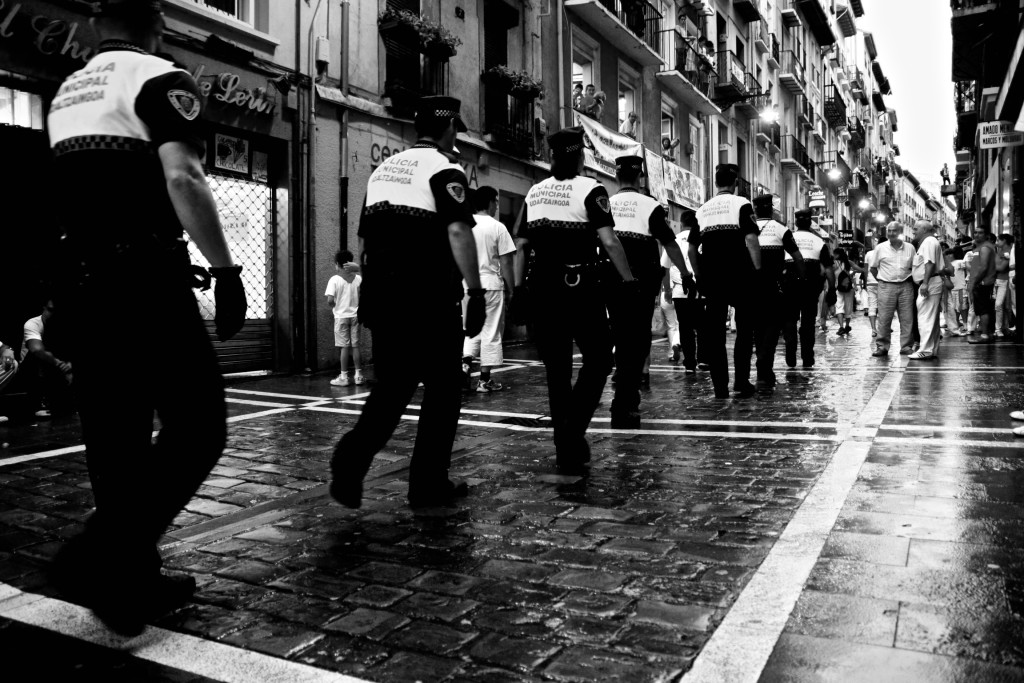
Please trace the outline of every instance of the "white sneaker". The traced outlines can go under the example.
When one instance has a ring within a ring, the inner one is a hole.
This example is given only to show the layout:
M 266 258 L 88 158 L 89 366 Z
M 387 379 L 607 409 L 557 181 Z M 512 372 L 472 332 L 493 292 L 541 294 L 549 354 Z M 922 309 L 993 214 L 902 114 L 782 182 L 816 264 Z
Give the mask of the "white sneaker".
M 1017 427 L 1012 430 L 1014 435 L 1017 436 L 1024 437 L 1024 427 Z
M 357 370 L 354 374 L 354 385 L 361 385 L 365 383 L 365 379 L 361 372 Z
M 1020 421 L 1024 421 L 1024 410 L 1020 410 L 1018 411 L 1014 411 L 1009 414 L 1010 418 L 1016 420 Z
M 340 374 L 339 376 L 329 382 L 333 386 L 347 386 L 351 383 L 347 375 L 348 374 Z

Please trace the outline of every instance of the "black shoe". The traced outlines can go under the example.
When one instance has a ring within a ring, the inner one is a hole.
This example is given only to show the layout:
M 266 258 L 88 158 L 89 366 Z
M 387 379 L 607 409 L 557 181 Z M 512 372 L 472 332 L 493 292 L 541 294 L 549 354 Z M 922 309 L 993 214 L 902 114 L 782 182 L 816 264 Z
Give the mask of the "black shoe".
M 710 370 L 710 365 L 707 363 L 699 362 L 697 365 L 697 369 L 702 371 L 706 371 Z
M 815 362 L 812 358 L 811 360 L 804 360 L 801 365 L 805 368 L 813 368 L 815 364 Z
M 747 398 L 753 396 L 756 392 L 756 387 L 748 381 L 747 383 L 734 385 L 734 391 L 738 394 L 739 398 Z
M 456 499 L 466 497 L 469 491 L 467 483 L 463 481 L 455 482 L 448 480 L 446 490 L 416 495 L 410 493 L 408 498 L 410 507 L 414 508 L 437 507 L 453 507 L 456 503 Z
M 671 361 L 674 363 L 678 363 L 681 353 L 681 346 L 677 344 L 672 346 L 672 350 Z
M 640 389 L 643 391 L 650 391 L 650 373 L 643 373 L 641 378 Z
M 588 463 L 576 461 L 560 461 L 556 460 L 556 471 L 559 475 L 568 476 L 587 476 L 590 471 L 590 467 Z
M 611 421 L 611 429 L 639 429 L 641 425 L 641 419 L 639 411 L 619 411 L 612 412 Z
M 730 394 L 728 390 L 718 390 L 716 389 L 713 396 L 717 399 L 730 399 Z
M 774 390 L 775 382 L 770 382 L 763 380 L 757 380 L 755 387 L 758 393 L 770 393 Z
M 877 349 L 871 354 L 873 358 L 874 357 L 884 357 L 888 356 L 888 350 Z
M 344 463 L 344 459 L 340 452 L 340 442 L 335 449 L 331 463 L 332 479 L 329 489 L 330 496 L 339 503 L 349 508 L 356 509 L 361 508 L 362 486 L 363 482 L 361 476 L 353 472 Z
M 796 352 L 795 349 L 792 351 L 787 350 L 785 353 L 785 360 L 787 367 L 791 368 L 795 368 L 797 364 Z

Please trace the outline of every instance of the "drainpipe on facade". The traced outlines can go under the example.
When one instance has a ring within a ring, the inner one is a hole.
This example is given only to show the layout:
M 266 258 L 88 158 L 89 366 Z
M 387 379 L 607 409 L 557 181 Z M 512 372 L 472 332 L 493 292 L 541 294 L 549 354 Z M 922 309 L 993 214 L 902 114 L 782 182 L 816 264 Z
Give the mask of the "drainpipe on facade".
M 293 367 L 306 366 L 306 359 L 306 293 L 302 256 L 305 252 L 305 245 L 308 230 L 304 228 L 303 187 L 302 85 L 301 21 L 302 0 L 295 0 L 294 35 L 295 46 L 296 104 L 292 130 L 292 161 L 291 174 L 292 196 L 290 202 L 293 219 L 290 238 L 291 248 L 289 269 L 292 282 L 291 303 Z
M 340 148 L 341 160 L 339 186 L 344 194 L 340 199 L 339 234 L 339 248 L 346 249 L 348 242 L 348 194 L 349 190 L 347 180 L 349 175 L 348 133 L 349 111 L 347 107 L 342 109 L 342 117 L 340 129 Z M 341 91 L 347 98 L 349 82 L 349 22 L 350 18 L 349 11 L 350 5 L 349 0 L 341 0 Z
M 306 237 L 302 263 L 304 272 L 303 284 L 304 288 L 306 343 L 306 355 L 305 372 L 312 372 L 317 359 L 317 325 L 314 288 L 315 272 L 313 241 L 316 211 L 314 162 L 316 145 L 315 116 L 316 98 L 313 36 L 316 19 L 322 4 L 322 0 L 318 0 L 311 16 L 307 37 L 307 67 L 310 81 L 309 98 L 306 114 L 305 159 L 305 179 L 304 184 L 306 215 Z

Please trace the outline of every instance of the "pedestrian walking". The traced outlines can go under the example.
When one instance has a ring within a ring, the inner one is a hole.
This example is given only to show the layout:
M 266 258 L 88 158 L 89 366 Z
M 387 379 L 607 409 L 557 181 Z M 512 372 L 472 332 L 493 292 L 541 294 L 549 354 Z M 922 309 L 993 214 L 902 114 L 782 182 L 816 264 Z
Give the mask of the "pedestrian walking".
M 638 156 L 624 156 L 616 159 L 616 173 L 621 190 L 609 199 L 614 221 L 614 233 L 622 245 L 631 273 L 639 282 L 639 289 L 625 289 L 610 263 L 604 278 L 608 284 L 608 309 L 615 355 L 615 390 L 611 408 L 612 428 L 635 429 L 640 427 L 640 392 L 645 363 L 651 349 L 651 322 L 663 272 L 660 263 L 659 243 L 663 246 L 671 261 L 681 270 L 688 268 L 668 222 L 665 209 L 653 198 L 640 193 L 636 185 L 643 172 L 643 158 Z
M 335 346 L 339 348 L 340 371 L 338 376 L 329 382 L 334 386 L 348 386 L 350 382 L 348 374 L 350 356 L 354 366 L 354 375 L 352 382 L 356 385 L 362 385 L 365 381 L 361 369 L 360 330 L 358 318 L 359 289 L 363 279 L 356 270 L 345 265 L 352 263 L 354 258 L 350 250 L 339 250 L 335 256 L 336 274 L 331 277 L 325 291 L 327 302 L 333 313 Z
M 1012 233 L 1003 233 L 998 236 L 995 249 L 996 277 L 994 287 L 995 327 L 994 338 L 1002 338 L 1008 335 L 1007 312 L 1008 308 L 1010 286 L 1009 275 L 1014 239 Z
M 771 195 L 763 195 L 753 199 L 759 232 L 758 239 L 761 251 L 762 278 L 752 296 L 755 308 L 753 331 L 754 341 L 756 345 L 757 388 L 760 392 L 770 390 L 775 387 L 774 359 L 782 328 L 785 312 L 781 288 L 787 254 L 792 261 L 792 266 L 801 278 L 805 267 L 803 257 L 790 229 L 773 219 L 774 199 Z
M 992 342 L 994 330 L 994 289 L 997 271 L 995 250 L 988 231 L 984 226 L 979 225 L 974 228 L 975 245 L 977 252 L 975 256 L 970 262 L 970 278 L 971 294 L 975 313 L 979 321 L 979 334 L 968 339 L 969 344 L 986 344 Z
M 828 247 L 820 237 L 812 231 L 812 212 L 808 209 L 795 211 L 795 230 L 792 234 L 804 262 L 803 274 L 796 266 L 795 259 L 787 253 L 785 257 L 785 271 L 783 279 L 783 290 L 787 311 L 783 324 L 783 334 L 785 341 L 785 359 L 788 368 L 796 368 L 798 339 L 803 368 L 812 368 L 815 363 L 814 345 L 815 341 L 815 324 L 822 292 L 834 293 L 835 283 L 833 266 L 834 262 Z
M 917 303 L 918 328 L 921 336 L 920 349 L 909 356 L 910 360 L 932 360 L 937 358 L 941 338 L 940 329 L 940 315 L 944 290 L 942 274 L 945 268 L 941 245 L 935 235 L 935 226 L 928 220 L 920 220 L 915 223 L 915 234 L 919 243 L 913 266 L 912 277 L 918 286 Z
M 715 397 L 720 399 L 729 398 L 729 373 L 725 331 L 722 324 L 730 304 L 736 308 L 737 339 L 734 347 L 735 381 L 734 389 L 741 398 L 752 396 L 756 388 L 749 381 L 750 367 L 753 345 L 748 326 L 752 325 L 751 293 L 760 285 L 761 253 L 758 241 L 758 228 L 750 201 L 736 194 L 740 168 L 734 164 L 720 164 L 715 171 L 716 194 L 696 212 L 697 224 L 688 234 L 690 265 L 696 267 L 694 271 L 699 289 L 707 295 L 708 356 Z
M 89 606 L 111 629 L 128 636 L 140 633 L 147 621 L 183 604 L 195 592 L 195 578 L 163 575 L 157 542 L 192 497 L 222 454 L 226 438 L 226 413 L 221 373 L 195 297 L 183 228 L 212 266 L 215 290 L 217 336 L 228 340 L 244 325 L 246 302 L 239 267 L 234 264 L 202 166 L 207 130 L 200 120 L 203 100 L 192 76 L 157 55 L 165 25 L 160 1 L 110 0 L 93 4 L 99 47 L 87 64 L 64 81 L 50 107 L 47 127 L 54 158 L 55 207 L 62 211 L 66 233 L 56 303 L 75 331 L 70 352 L 95 509 L 82 534 L 63 545 L 51 573 L 60 590 Z M 117 292 L 117 326 L 128 335 L 123 344 L 96 330 L 98 321 L 110 320 L 112 292 Z M 162 426 L 154 444 L 152 436 L 154 411 Z
M 463 336 L 477 337 L 485 320 L 485 294 L 481 286 L 467 180 L 453 153 L 457 131 L 466 131 L 457 99 L 440 95 L 420 98 L 414 122 L 419 141 L 410 148 L 388 158 L 370 175 L 359 227 L 363 280 L 359 309 L 360 321 L 372 331 L 376 382 L 355 426 L 338 441 L 332 460 L 331 495 L 345 507 L 359 508 L 362 500 L 362 483 L 376 453 L 388 442 L 420 382 L 425 387 L 410 468 L 408 498 L 411 507 L 449 506 L 469 491 L 465 483 L 450 481 L 448 474 L 462 397 L 460 376 Z M 422 330 L 417 350 L 428 362 L 408 363 L 408 330 Z M 393 301 L 407 301 L 409 282 L 415 282 L 419 297 L 401 316 L 393 315 Z M 463 278 L 468 286 L 469 301 L 464 335 L 462 315 Z
M 876 347 L 871 356 L 882 357 L 889 355 L 892 321 L 894 314 L 898 316 L 900 327 L 901 354 L 908 355 L 913 352 L 912 322 L 914 290 L 911 280 L 911 273 L 916 252 L 913 246 L 902 239 L 902 225 L 894 221 L 887 225 L 886 232 L 888 240 L 878 245 L 875 250 L 876 254 L 875 265 L 872 272 L 878 282 L 878 311 Z
M 640 282 L 633 278 L 622 246 L 613 229 L 615 225 L 606 189 L 596 180 L 581 175 L 583 168 L 583 130 L 573 127 L 556 132 L 548 139 L 552 154 L 552 176 L 534 185 L 528 192 L 516 237 L 517 250 L 515 268 L 517 322 L 532 316 L 539 352 L 545 366 L 558 472 L 571 475 L 586 474 L 591 451 L 584 435 L 598 404 L 612 366 L 612 344 L 600 274 L 601 266 L 596 250 L 599 242 L 614 266 L 628 297 L 638 297 Z M 574 340 L 579 347 L 583 362 L 574 387 L 572 381 Z M 528 253 L 536 255 L 528 284 L 524 282 Z M 649 335 L 650 313 L 644 323 L 644 331 Z
M 676 237 L 676 242 L 679 246 L 687 266 L 686 275 L 671 260 L 667 252 L 662 255 L 661 267 L 669 269 L 668 277 L 671 287 L 671 295 L 676 314 L 679 332 L 679 343 L 684 367 L 686 374 L 695 374 L 698 367 L 709 369 L 706 356 L 708 345 L 706 337 L 707 329 L 705 315 L 705 297 L 698 289 L 693 273 L 688 246 L 689 231 L 698 227 L 695 211 L 685 210 L 681 217 L 683 229 Z
M 835 250 L 834 257 L 834 267 L 837 297 L 836 308 L 840 326 L 838 332 L 839 336 L 849 334 L 853 315 L 856 307 L 855 296 L 855 276 L 865 270 L 851 260 L 845 249 L 840 247 Z
M 479 335 L 465 340 L 463 347 L 463 368 L 470 390 L 479 393 L 489 393 L 503 390 L 504 386 L 491 378 L 491 371 L 503 364 L 503 331 L 505 322 L 506 304 L 512 296 L 514 287 L 514 263 L 515 245 L 506 227 L 494 217 L 498 208 L 498 190 L 489 186 L 482 186 L 470 192 L 474 215 L 473 236 L 476 244 L 481 286 L 485 292 L 485 322 Z M 475 384 L 469 382 L 471 366 L 474 356 L 480 356 L 480 374 Z M 468 314 L 469 296 L 462 302 Z
M 878 282 L 873 273 L 873 269 L 877 268 L 876 258 L 877 259 L 876 251 L 872 249 L 865 255 L 864 278 L 865 308 L 871 329 L 872 340 L 877 337 L 878 287 Z

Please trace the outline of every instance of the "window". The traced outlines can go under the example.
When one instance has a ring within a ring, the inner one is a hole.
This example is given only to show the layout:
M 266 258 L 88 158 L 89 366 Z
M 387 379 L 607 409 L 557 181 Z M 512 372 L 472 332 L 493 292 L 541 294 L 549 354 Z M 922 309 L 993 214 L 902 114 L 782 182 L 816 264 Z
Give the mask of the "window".
M 38 95 L 6 87 L 0 87 L 0 126 L 8 125 L 39 130 L 43 130 L 43 110 L 41 97 Z
M 188 0 L 216 13 L 228 16 L 251 25 L 255 25 L 255 4 L 256 0 Z
M 703 127 L 697 119 L 691 117 L 689 123 L 689 143 L 694 151 L 689 157 L 691 171 L 700 178 L 704 178 L 703 165 L 705 150 L 704 139 L 704 131 Z
M 581 109 L 581 104 L 585 98 L 591 97 L 600 90 L 599 73 L 596 67 L 599 61 L 599 52 L 598 43 L 573 25 L 572 30 L 573 56 L 572 72 L 573 94 L 573 109 Z M 594 86 L 593 92 L 588 93 L 588 86 Z M 589 98 L 586 102 L 592 102 Z
M 642 119 L 640 95 L 640 74 L 620 61 L 619 66 L 618 101 L 618 116 L 617 120 L 620 132 L 631 135 L 635 139 L 640 139 L 640 130 L 639 126 Z M 630 113 L 635 113 L 637 119 L 630 125 Z
M 746 47 L 744 43 L 737 34 L 736 38 L 735 53 L 737 59 L 741 65 L 746 66 L 746 61 L 745 57 L 746 51 Z

